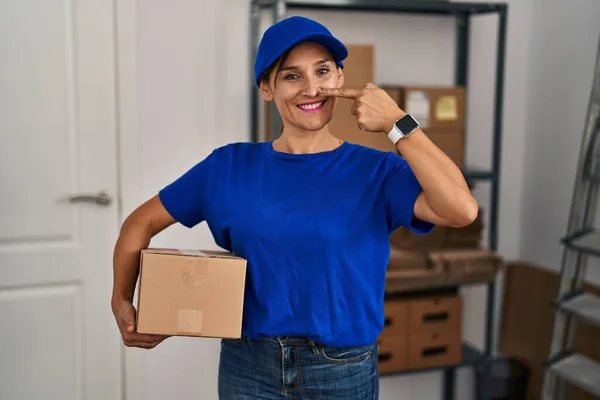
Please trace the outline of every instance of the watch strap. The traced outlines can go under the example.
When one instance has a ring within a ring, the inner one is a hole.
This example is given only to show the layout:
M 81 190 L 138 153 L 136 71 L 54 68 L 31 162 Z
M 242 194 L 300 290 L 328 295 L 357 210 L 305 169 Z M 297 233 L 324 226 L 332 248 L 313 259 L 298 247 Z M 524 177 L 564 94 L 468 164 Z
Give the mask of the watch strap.
M 393 144 L 396 144 L 400 139 L 404 137 L 404 136 L 396 126 L 394 125 L 390 132 L 388 133 L 388 137 Z

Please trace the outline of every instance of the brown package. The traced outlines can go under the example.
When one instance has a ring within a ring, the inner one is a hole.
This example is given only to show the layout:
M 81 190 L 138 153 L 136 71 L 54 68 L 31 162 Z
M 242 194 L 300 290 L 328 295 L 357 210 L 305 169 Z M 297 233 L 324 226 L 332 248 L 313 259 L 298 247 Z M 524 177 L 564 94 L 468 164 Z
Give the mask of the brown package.
M 404 371 L 408 369 L 408 337 L 382 337 L 377 340 L 378 348 L 378 366 L 379 372 L 383 374 Z
M 396 101 L 400 108 L 406 112 L 411 114 L 417 119 L 424 130 L 431 128 L 449 128 L 464 131 L 465 125 L 465 88 L 460 86 L 402 86 L 398 87 L 384 86 L 383 89 Z
M 384 86 L 383 88 L 394 101 L 398 104 L 400 108 L 414 116 L 429 139 L 438 147 L 460 168 L 464 168 L 465 128 L 465 91 L 463 87 L 406 86 L 402 87 Z
M 445 271 L 445 280 L 447 285 L 475 282 L 483 282 L 493 280 L 504 267 L 503 259 L 496 253 L 486 249 L 455 249 L 451 250 L 445 250 L 429 253 L 429 258 L 431 263 L 442 267 Z
M 137 333 L 188 336 L 199 336 L 225 338 L 241 338 L 242 315 L 247 261 L 226 252 L 165 249 L 146 249 L 141 251 Z
M 356 116 L 351 114 L 351 108 L 354 100 L 338 98 L 337 108 L 329 125 L 330 132 L 336 137 L 342 140 L 384 151 L 397 152 L 396 148 L 386 135 L 363 131 L 358 128 Z M 360 89 L 370 82 L 374 81 L 374 47 L 371 45 L 363 45 L 351 44 L 347 46 L 349 53 L 348 57 L 344 62 L 344 76 L 345 78 L 344 87 Z

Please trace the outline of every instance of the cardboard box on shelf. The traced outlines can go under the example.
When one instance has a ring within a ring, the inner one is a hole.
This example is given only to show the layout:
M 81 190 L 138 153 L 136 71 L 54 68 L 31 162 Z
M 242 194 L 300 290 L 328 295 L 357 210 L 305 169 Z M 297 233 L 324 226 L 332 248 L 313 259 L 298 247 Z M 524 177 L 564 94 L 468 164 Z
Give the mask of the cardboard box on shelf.
M 409 323 L 409 346 L 408 365 L 410 369 L 421 369 L 455 364 L 461 361 L 462 353 L 462 317 L 463 301 L 460 295 L 441 295 L 411 299 L 408 306 Z
M 480 209 L 477 217 L 474 222 L 465 227 L 459 228 L 451 228 L 447 229 L 446 236 L 444 242 L 444 248 L 450 249 L 461 248 L 479 248 L 482 237 L 484 225 L 483 222 L 483 210 Z
M 409 276 L 413 274 L 409 271 L 420 270 L 427 267 L 428 263 L 427 255 L 422 252 L 401 249 L 391 244 L 390 249 L 390 259 L 388 265 L 388 271 L 397 271 L 405 273 Z
M 458 364 L 462 358 L 462 337 L 443 332 L 441 333 L 433 333 L 427 336 L 413 336 L 409 338 L 408 345 L 408 369 L 415 370 L 454 365 Z
M 362 131 L 358 126 L 356 116 L 351 114 L 351 108 L 354 100 L 338 98 L 336 110 L 332 119 L 329 125 L 330 132 L 336 137 L 342 140 L 378 149 L 384 151 L 397 152 L 396 148 L 385 135 Z M 368 83 L 374 81 L 374 46 L 367 44 L 347 44 L 349 54 L 347 59 L 344 62 L 344 87 L 353 88 L 361 88 Z
M 420 268 L 400 270 L 389 270 L 386 275 L 385 294 L 390 295 L 401 293 L 414 292 L 420 290 L 429 289 L 444 286 L 446 274 L 443 265 L 433 264 Z
M 388 337 L 386 338 L 380 338 L 377 340 L 378 348 L 378 364 L 379 372 L 383 374 L 404 371 L 408 369 L 408 337 Z
M 505 267 L 504 260 L 500 255 L 493 251 L 485 249 L 448 249 L 429 253 L 430 263 L 445 268 L 445 285 L 451 285 L 462 284 L 474 282 L 484 282 L 493 280 Z
M 382 86 L 390 97 L 396 101 L 400 108 L 414 116 L 429 139 L 447 155 L 460 168 L 464 168 L 465 128 L 465 91 L 463 87 L 407 86 Z
M 424 252 L 435 251 L 445 249 L 472 249 L 479 248 L 483 231 L 483 209 L 480 209 L 478 214 L 474 222 L 465 227 L 459 228 L 452 227 L 436 226 L 433 231 L 425 235 L 415 233 L 404 227 L 397 228 L 390 236 L 390 244 L 397 249 L 407 251 L 405 258 L 410 254 L 414 258 L 418 252 Z
M 389 298 L 384 302 L 385 317 L 386 323 L 378 339 L 379 351 L 379 363 L 380 371 L 385 373 L 424 369 L 460 363 L 462 355 L 462 317 L 463 299 L 458 295 L 447 295 L 413 296 L 398 298 Z
M 464 130 L 465 126 L 465 88 L 461 86 L 396 86 L 382 85 L 382 87 L 397 103 L 404 111 L 413 115 L 424 129 L 435 127 L 444 128 L 451 128 L 460 130 Z
M 160 334 L 178 336 L 197 336 L 223 338 L 241 338 L 241 330 L 247 261 L 228 252 L 166 249 L 145 249 L 141 251 L 138 309 L 137 332 L 148 334 Z
M 380 335 L 378 336 L 381 338 L 394 338 L 403 337 L 408 335 L 408 313 L 409 309 L 408 302 L 404 300 L 386 300 L 384 303 L 384 326 Z
M 446 237 L 447 227 L 441 226 L 436 226 L 429 234 L 417 234 L 404 227 L 400 227 L 392 232 L 389 239 L 391 245 L 399 249 L 417 251 L 424 251 L 440 249 L 442 248 Z
M 430 128 L 424 128 L 425 135 L 441 150 L 461 169 L 463 169 L 465 165 L 464 155 L 465 143 L 465 139 L 464 130 L 459 128 L 429 127 Z
M 463 299 L 459 296 L 431 296 L 431 297 L 412 299 L 408 305 L 408 323 L 411 336 L 426 336 L 435 333 L 445 332 L 452 336 L 461 336 L 462 317 Z

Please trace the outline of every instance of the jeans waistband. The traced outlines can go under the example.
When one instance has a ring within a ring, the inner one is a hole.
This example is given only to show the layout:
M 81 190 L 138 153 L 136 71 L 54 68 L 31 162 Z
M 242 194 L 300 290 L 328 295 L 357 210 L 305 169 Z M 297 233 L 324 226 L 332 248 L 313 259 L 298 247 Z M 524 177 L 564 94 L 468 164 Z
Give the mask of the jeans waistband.
M 267 336 L 263 339 L 281 346 L 299 346 L 303 345 L 310 346 L 313 353 L 317 354 L 319 351 L 320 344 L 316 343 L 311 339 L 306 337 L 296 336 L 281 336 L 273 337 Z
M 265 336 L 264 339 L 278 344 L 293 345 L 309 345 L 316 343 L 310 339 L 306 337 L 296 336 Z

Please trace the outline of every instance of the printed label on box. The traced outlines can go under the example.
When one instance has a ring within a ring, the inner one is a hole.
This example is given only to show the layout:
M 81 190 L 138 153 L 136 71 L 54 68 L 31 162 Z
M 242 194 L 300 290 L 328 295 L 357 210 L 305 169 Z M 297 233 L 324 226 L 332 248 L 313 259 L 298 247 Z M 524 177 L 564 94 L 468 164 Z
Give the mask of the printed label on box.
M 442 96 L 437 100 L 435 107 L 435 119 L 439 121 L 458 121 L 458 111 L 457 100 L 455 96 Z
M 179 333 L 201 333 L 203 326 L 203 310 L 185 309 L 178 310 L 177 329 Z
M 429 97 L 427 93 L 423 91 L 410 91 L 407 96 L 406 103 L 406 112 L 410 114 L 417 120 L 421 127 L 427 127 L 428 125 L 430 110 L 430 102 Z

